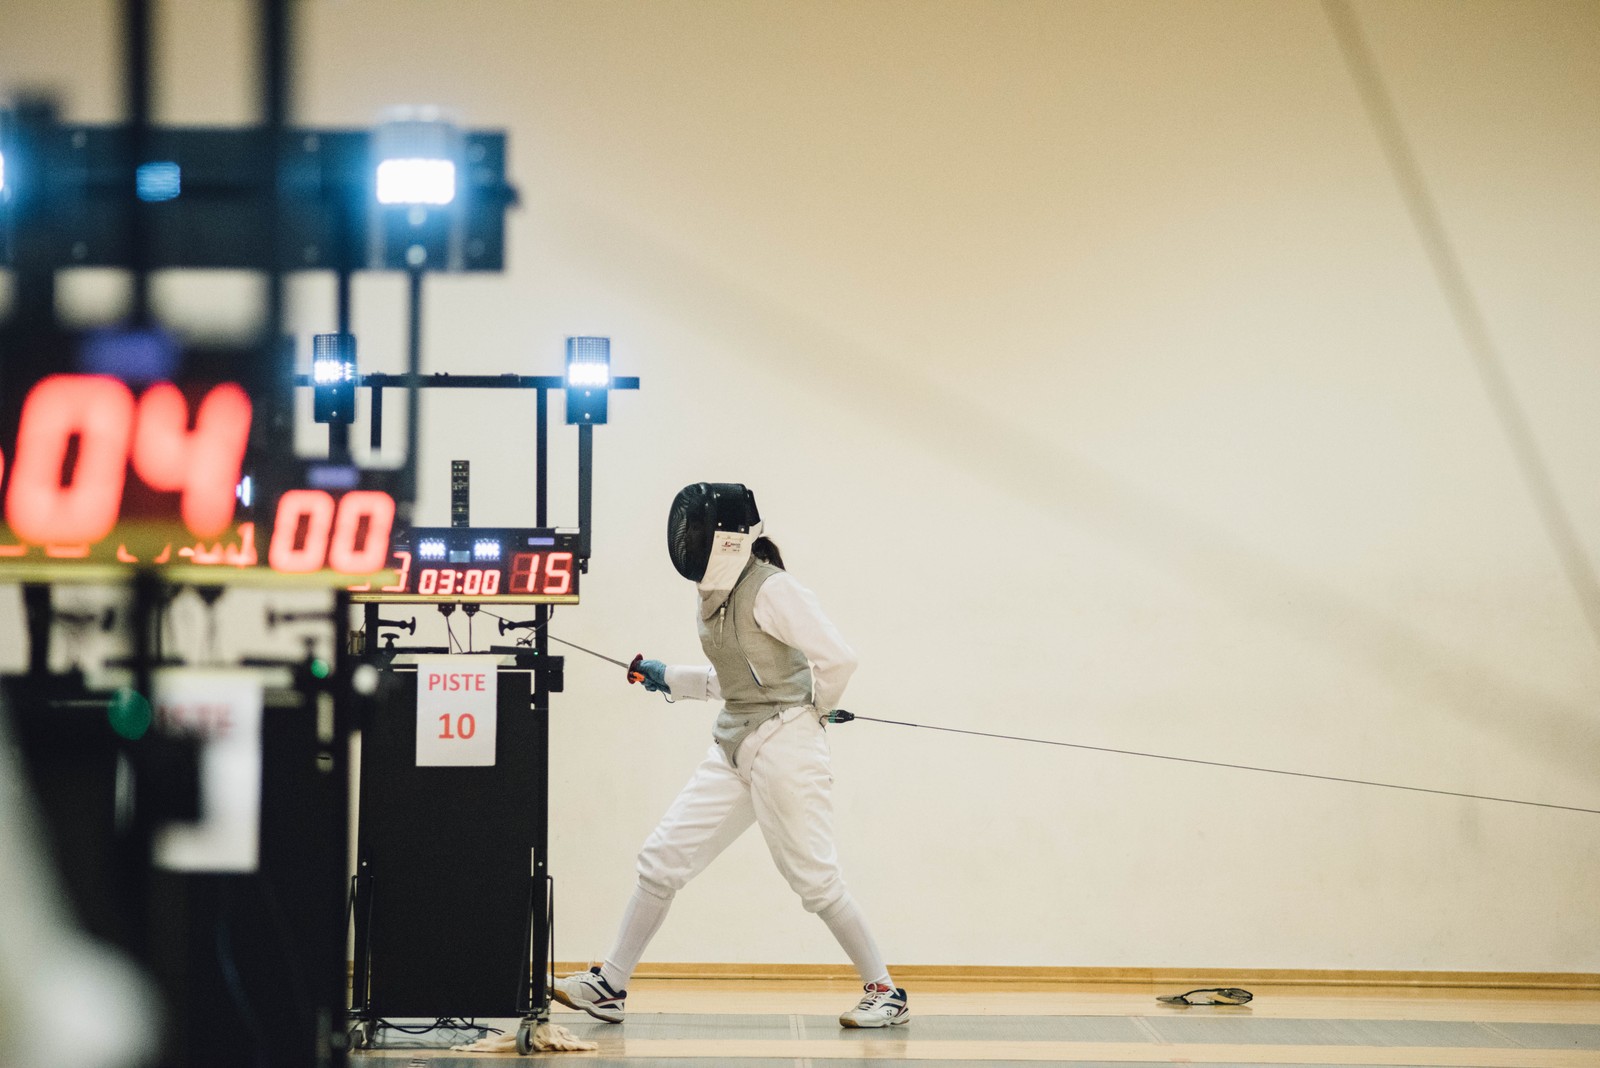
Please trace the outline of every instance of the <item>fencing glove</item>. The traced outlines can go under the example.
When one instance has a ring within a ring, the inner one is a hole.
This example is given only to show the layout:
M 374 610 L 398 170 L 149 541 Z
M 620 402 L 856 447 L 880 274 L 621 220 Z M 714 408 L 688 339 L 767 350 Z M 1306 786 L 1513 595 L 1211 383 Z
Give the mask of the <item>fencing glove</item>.
M 644 677 L 640 681 L 647 691 L 654 692 L 671 693 L 665 677 L 666 664 L 654 659 L 641 661 L 636 671 Z

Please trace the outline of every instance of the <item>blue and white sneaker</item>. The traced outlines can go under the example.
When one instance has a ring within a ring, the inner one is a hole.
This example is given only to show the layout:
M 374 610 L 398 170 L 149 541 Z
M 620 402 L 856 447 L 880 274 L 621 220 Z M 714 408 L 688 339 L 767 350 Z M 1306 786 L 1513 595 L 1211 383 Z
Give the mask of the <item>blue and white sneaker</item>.
M 843 1013 L 839 1019 L 842 1026 L 849 1028 L 873 1028 L 906 1024 L 909 1020 L 908 996 L 903 988 L 891 988 L 868 985 L 864 987 L 864 996 L 854 1008 Z
M 626 991 L 616 992 L 602 976 L 600 967 L 594 966 L 587 972 L 581 972 L 565 978 L 554 978 L 550 991 L 554 999 L 573 1009 L 581 1011 L 607 1023 L 622 1023 L 625 1017 L 625 1005 Z

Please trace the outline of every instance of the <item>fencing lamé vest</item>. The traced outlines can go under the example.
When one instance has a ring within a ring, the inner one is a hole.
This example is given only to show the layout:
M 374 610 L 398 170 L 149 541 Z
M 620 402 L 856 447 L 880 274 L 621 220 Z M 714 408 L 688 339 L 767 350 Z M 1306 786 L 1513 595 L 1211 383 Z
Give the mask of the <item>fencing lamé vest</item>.
M 810 703 L 812 696 L 812 673 L 805 654 L 761 631 L 754 618 L 754 603 L 763 584 L 781 569 L 753 558 L 720 606 L 709 600 L 703 602 L 699 622 L 699 634 L 705 655 L 715 669 L 724 704 L 714 726 L 713 737 L 731 764 L 736 766 L 736 754 L 743 740 L 763 722 L 790 708 Z

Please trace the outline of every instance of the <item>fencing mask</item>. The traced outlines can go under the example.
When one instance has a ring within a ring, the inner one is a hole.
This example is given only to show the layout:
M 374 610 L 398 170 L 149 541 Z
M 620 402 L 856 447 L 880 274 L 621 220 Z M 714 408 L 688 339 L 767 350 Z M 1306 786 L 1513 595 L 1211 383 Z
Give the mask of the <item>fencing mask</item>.
M 684 577 L 697 583 L 702 590 L 731 589 L 748 561 L 752 544 L 761 533 L 762 524 L 753 493 L 741 484 L 717 483 L 699 483 L 684 487 L 674 499 L 668 518 L 668 547 L 674 567 Z

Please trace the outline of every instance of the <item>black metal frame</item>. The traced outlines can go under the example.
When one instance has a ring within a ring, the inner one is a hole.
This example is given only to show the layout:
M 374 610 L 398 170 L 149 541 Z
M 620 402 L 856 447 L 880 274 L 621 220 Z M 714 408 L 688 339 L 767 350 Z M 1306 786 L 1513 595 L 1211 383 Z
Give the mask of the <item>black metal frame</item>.
M 522 1015 L 530 1027 L 549 1013 L 543 977 L 549 961 L 536 951 L 549 943 L 548 802 L 548 693 L 561 688 L 562 658 L 530 658 L 497 673 L 503 688 L 514 675 L 529 680 L 497 695 L 501 713 L 500 758 L 493 768 L 417 768 L 407 763 L 415 720 L 414 689 L 407 689 L 408 667 L 385 674 L 383 722 L 368 725 L 365 765 L 380 766 L 379 776 L 362 775 L 357 869 L 349 908 L 355 960 L 350 1011 L 351 1039 L 358 1047 L 369 1043 L 383 1017 L 423 1018 Z M 394 931 L 433 933 L 470 930 L 473 937 L 498 945 L 520 925 L 525 935 L 517 990 L 499 988 L 496 980 L 476 974 L 488 952 L 474 956 L 468 948 L 398 946 Z M 507 896 L 516 893 L 503 880 L 521 864 L 521 846 L 532 849 L 522 925 L 505 915 Z M 446 822 L 456 835 L 441 843 L 442 827 L 434 826 L 454 805 L 472 808 L 470 826 Z M 428 908 L 449 902 L 477 908 L 467 915 L 438 916 Z M 498 905 L 481 902 L 486 885 L 498 892 Z M 405 859 L 396 861 L 399 841 L 407 842 Z M 394 968 L 411 963 L 414 972 L 398 976 Z M 507 842 L 514 847 L 507 853 L 487 855 Z M 375 930 L 374 916 L 381 911 L 383 930 Z M 389 974 L 381 976 L 375 962 L 389 966 Z M 522 692 L 531 698 L 524 707 L 517 700 Z M 484 811 L 498 802 L 503 812 Z M 379 895 L 380 876 L 389 889 Z
M 249 451 L 267 493 L 298 476 L 299 462 L 282 450 L 293 424 L 293 351 L 281 343 L 285 313 L 284 273 L 331 268 L 338 284 L 340 328 L 348 331 L 350 276 L 357 269 L 409 268 L 410 368 L 419 369 L 422 273 L 390 238 L 423 243 L 438 240 L 439 220 L 407 231 L 396 212 L 366 206 L 367 133 L 358 130 L 290 130 L 292 11 L 290 0 L 257 0 L 259 115 L 256 125 L 231 130 L 162 128 L 151 123 L 155 76 L 153 0 L 121 0 L 125 121 L 111 126 L 66 125 L 46 97 L 26 99 L 0 120 L 14 194 L 0 208 L 0 264 L 15 277 L 15 314 L 0 326 L 0 402 L 11 415 L 32 382 L 63 369 L 63 346 L 74 342 L 54 319 L 56 273 L 63 268 L 112 265 L 127 269 L 133 284 L 128 328 L 151 328 L 150 273 L 157 268 L 235 266 L 257 271 L 266 280 L 258 331 L 237 348 L 189 353 L 187 371 L 204 380 L 219 371 L 244 386 L 254 406 Z M 325 788 L 344 771 L 348 742 L 364 701 L 352 688 L 353 664 L 343 646 L 351 599 L 336 590 L 332 609 L 315 622 L 334 631 L 332 674 L 325 679 L 305 660 L 276 662 L 294 669 L 292 700 L 307 716 L 293 744 L 316 752 L 291 762 L 317 784 L 290 800 L 298 809 L 290 835 L 262 843 L 262 878 L 286 876 L 305 888 L 304 929 L 313 944 L 300 958 L 314 1011 L 273 1021 L 275 1045 L 295 1049 L 294 1063 L 331 1068 L 344 1064 L 344 945 L 336 930 L 345 876 L 346 790 Z M 167 994 L 175 1010 L 189 1004 L 192 966 L 204 949 L 192 937 L 212 932 L 203 909 L 153 938 L 170 917 L 150 890 L 150 815 L 140 805 L 133 827 L 106 862 L 116 869 L 110 886 L 89 885 L 89 892 L 115 898 L 118 940 L 159 974 L 177 977 Z M 465 184 L 477 196 L 454 216 L 456 232 L 482 233 L 481 242 L 456 241 L 457 258 L 428 257 L 428 269 L 499 270 L 503 265 L 503 214 L 516 196 L 504 180 L 504 134 L 468 132 Z M 50 673 L 52 629 L 68 620 L 53 607 L 50 585 L 24 586 L 29 672 L 7 684 L 28 714 L 53 711 L 61 694 L 82 691 L 81 678 Z M 127 662 L 136 691 L 150 694 L 153 671 L 170 662 L 161 648 L 161 616 L 177 587 L 157 568 L 145 567 L 128 575 L 132 606 L 120 618 L 132 645 Z M 179 1030 L 169 1035 L 160 1068 L 254 1064 L 260 1052 L 243 1041 L 217 1042 L 218 1021 L 174 1011 Z M 135 197 L 135 168 L 170 151 L 187 170 L 183 193 L 174 201 L 150 204 Z M 412 390 L 412 442 L 399 480 L 406 512 L 415 498 L 416 399 Z M 105 729 L 104 694 L 89 694 L 81 711 Z M 216 876 L 194 879 L 195 901 L 208 901 Z M 254 877 L 220 877 L 228 882 L 219 903 Z M 218 221 L 223 217 L 248 219 L 241 232 Z M 137 756 L 145 742 L 115 742 Z M 80 772 L 93 775 L 99 766 L 86 756 Z M 332 698 L 332 731 L 321 710 Z M 211 604 L 221 589 L 201 590 Z
M 411 413 L 407 457 L 415 457 L 414 427 L 421 389 L 518 389 L 535 391 L 535 527 L 548 528 L 549 392 L 566 388 L 562 376 L 419 374 L 414 343 L 420 332 L 415 314 L 411 317 L 412 371 L 405 375 L 370 373 L 359 376 L 356 387 L 371 389 L 371 442 L 374 449 L 382 445 L 382 397 L 385 389 L 406 388 Z M 526 1051 L 533 1026 L 549 1017 L 549 996 L 542 978 L 552 959 L 554 891 L 545 848 L 536 848 L 531 869 L 526 920 L 528 975 L 518 1047 Z M 353 927 L 356 973 L 352 982 L 351 1041 L 358 1045 L 372 1043 L 379 1021 L 373 1005 L 371 985 L 371 914 L 375 886 L 371 875 L 358 871 L 349 910 Z M 536 604 L 531 647 L 518 648 L 520 668 L 535 667 L 532 709 L 538 727 L 537 752 L 548 761 L 549 693 L 562 689 L 562 657 L 550 655 L 546 632 L 551 606 Z M 580 570 L 586 573 L 592 542 L 593 425 L 578 424 L 578 557 Z M 377 664 L 392 663 L 395 653 L 445 652 L 434 647 L 397 646 L 377 649 L 382 601 L 362 603 L 367 655 Z M 548 791 L 536 801 L 541 823 L 535 836 L 542 845 L 548 838 Z M 638 377 L 613 378 L 611 389 L 639 389 Z M 330 455 L 340 448 L 343 441 L 330 424 Z M 309 375 L 298 374 L 294 383 L 301 388 L 313 386 Z M 364 826 L 369 818 L 365 805 L 357 822 Z M 547 766 L 540 780 L 548 784 Z
M 364 268 L 407 271 L 406 374 L 363 376 L 371 392 L 372 444 L 381 447 L 384 391 L 403 387 L 409 416 L 404 458 L 397 472 L 367 472 L 394 489 L 399 523 L 411 526 L 416 497 L 420 391 L 426 388 L 512 388 L 534 390 L 536 403 L 536 524 L 548 526 L 549 391 L 566 387 L 560 376 L 421 375 L 423 275 L 432 270 L 498 270 L 503 268 L 504 213 L 517 197 L 505 179 L 505 135 L 491 130 L 465 133 L 465 196 L 451 212 L 370 207 L 369 136 L 365 131 L 292 129 L 290 58 L 294 18 L 290 0 L 257 0 L 260 117 L 256 125 L 230 130 L 158 127 L 152 123 L 154 2 L 122 0 L 126 117 L 120 125 L 64 125 L 48 100 L 28 100 L 0 121 L 18 194 L 0 208 L 0 264 L 14 273 L 17 314 L 0 328 L 0 423 L 33 381 L 62 369 L 61 357 L 74 342 L 54 320 L 56 271 L 80 266 L 119 266 L 132 275 L 131 329 L 151 329 L 150 272 L 169 267 L 240 267 L 261 273 L 266 282 L 258 333 L 235 348 L 188 351 L 186 371 L 204 379 L 221 371 L 244 386 L 254 406 L 248 457 L 264 501 L 303 477 L 305 464 L 282 449 L 292 437 L 295 388 L 310 383 L 294 373 L 294 349 L 284 344 L 285 273 L 331 269 L 337 288 L 337 330 L 350 332 L 351 274 Z M 316 710 L 332 698 L 333 730 L 317 729 L 315 743 L 323 767 L 342 770 L 348 741 L 369 708 L 352 686 L 358 658 L 344 642 L 352 605 L 349 593 L 339 590 L 328 613 L 311 613 L 334 631 L 331 677 L 310 671 L 310 659 L 291 662 L 299 704 Z M 154 669 L 169 662 L 161 648 L 161 615 L 177 587 L 159 569 L 146 567 L 128 576 L 133 605 L 122 619 L 130 637 L 134 689 L 149 694 Z M 531 704 L 544 750 L 548 744 L 548 693 L 562 687 L 561 657 L 550 657 L 544 632 L 552 609 L 539 603 L 529 648 L 516 648 L 517 668 L 535 675 Z M 58 621 L 48 585 L 25 586 L 30 680 L 49 687 L 51 630 Z M 344 891 L 344 793 L 318 817 L 317 887 L 327 881 L 331 903 Z M 578 567 L 586 572 L 592 542 L 593 426 L 578 425 Z M 553 890 L 542 849 L 529 876 L 528 957 L 551 940 Z M 135 197 L 134 175 L 140 163 L 172 157 L 184 170 L 183 190 L 175 200 L 151 203 Z M 344 1064 L 344 1036 L 323 1020 L 312 1045 L 318 1067 Z M 338 988 L 332 1018 L 338 1018 L 345 978 L 319 956 L 311 963 L 318 987 Z M 544 984 L 529 968 L 525 1028 L 548 1010 Z M 330 424 L 329 461 L 349 466 L 349 424 Z M 361 944 L 370 916 L 358 879 L 346 904 Z M 131 907 L 130 945 L 146 943 L 151 912 L 142 898 Z M 379 604 L 364 605 L 368 635 L 376 638 Z M 161 1068 L 190 1068 L 183 1052 L 169 1052 Z M 638 378 L 620 378 L 610 389 L 638 389 Z M 213 604 L 221 587 L 201 592 Z M 343 945 L 328 946 L 343 965 Z M 148 840 L 137 851 L 148 864 Z M 168 950 L 180 962 L 186 947 Z

